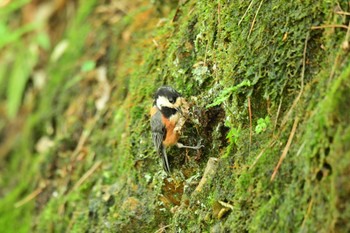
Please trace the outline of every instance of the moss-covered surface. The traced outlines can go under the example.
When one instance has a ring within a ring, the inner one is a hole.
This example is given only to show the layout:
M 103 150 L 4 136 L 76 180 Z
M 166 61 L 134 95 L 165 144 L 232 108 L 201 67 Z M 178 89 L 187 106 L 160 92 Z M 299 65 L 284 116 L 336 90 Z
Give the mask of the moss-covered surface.
M 348 180 L 350 172 L 350 78 L 348 16 L 339 12 L 349 12 L 349 6 L 347 1 L 222 1 L 122 1 L 74 1 L 56 9 L 48 23 L 52 30 L 46 37 L 42 35 L 42 25 L 16 41 L 1 40 L 3 62 L 0 73 L 1 116 L 0 121 L 0 227 L 1 232 L 291 232 L 350 232 L 350 186 Z M 168 152 L 173 173 L 170 177 L 164 173 L 151 141 L 148 114 L 154 90 L 164 84 L 172 85 L 191 102 L 191 116 L 181 141 L 187 144 L 196 144 L 199 140 L 206 146 L 199 151 L 192 151 L 170 148 Z M 9 4 L 3 14 L 9 19 L 19 15 L 26 1 Z M 44 86 L 35 86 L 39 71 L 45 74 Z M 1 28 L 13 29 L 26 27 L 13 23 Z M 13 77 L 19 77 L 25 85 L 14 85 Z M 70 18 L 64 20 L 56 15 L 65 11 Z M 35 48 L 29 51 L 25 51 L 26 43 Z M 19 58 L 30 56 L 31 63 Z M 56 35 L 48 43 L 49 35 Z M 58 48 L 67 45 L 66 50 Z M 314 28 L 322 25 L 326 28 Z

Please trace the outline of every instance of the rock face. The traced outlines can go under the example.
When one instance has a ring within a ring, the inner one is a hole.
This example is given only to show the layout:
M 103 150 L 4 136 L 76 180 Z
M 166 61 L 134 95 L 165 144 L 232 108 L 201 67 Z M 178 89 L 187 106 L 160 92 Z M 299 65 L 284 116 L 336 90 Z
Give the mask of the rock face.
M 321 232 L 350 232 L 350 186 L 348 180 L 350 169 L 350 84 L 350 66 L 348 57 L 349 4 L 344 1 L 237 1 L 131 1 L 87 1 L 78 5 L 73 1 L 63 1 L 59 7 L 53 6 L 42 23 L 46 27 L 31 31 L 21 38 L 17 35 L 5 37 L 20 40 L 12 43 L 0 40 L 0 61 L 0 114 L 0 226 L 8 232 Z M 187 145 L 195 145 L 200 140 L 205 146 L 198 151 L 170 148 L 168 152 L 172 175 L 165 175 L 152 144 L 148 115 L 154 91 L 161 85 L 171 85 L 187 98 L 183 117 L 178 126 L 183 132 L 180 141 Z M 6 27 L 8 33 L 20 29 L 38 3 L 33 2 L 21 11 L 7 10 L 4 16 L 9 21 L 19 18 Z M 7 117 L 5 106 L 15 103 Z M 24 81 L 17 90 L 15 83 L 23 76 Z

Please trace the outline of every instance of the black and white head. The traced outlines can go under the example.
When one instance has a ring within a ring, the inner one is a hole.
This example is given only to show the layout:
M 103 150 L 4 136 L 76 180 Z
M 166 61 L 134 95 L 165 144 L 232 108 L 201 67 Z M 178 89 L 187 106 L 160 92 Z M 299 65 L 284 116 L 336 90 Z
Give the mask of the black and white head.
M 164 113 L 167 112 L 171 112 L 176 111 L 180 108 L 181 102 L 181 95 L 176 90 L 171 87 L 167 86 L 166 86 L 159 87 L 154 96 L 154 105 L 156 105 L 159 110 Z

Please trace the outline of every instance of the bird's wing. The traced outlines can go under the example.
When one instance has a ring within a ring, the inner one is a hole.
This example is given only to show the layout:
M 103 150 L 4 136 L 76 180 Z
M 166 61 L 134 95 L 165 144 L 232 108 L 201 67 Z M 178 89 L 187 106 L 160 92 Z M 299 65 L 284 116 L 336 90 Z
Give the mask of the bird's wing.
M 152 136 L 154 144 L 155 147 L 158 153 L 161 153 L 162 151 L 162 147 L 163 147 L 162 143 L 164 139 L 166 134 L 166 130 L 161 118 L 161 113 L 162 112 L 158 111 L 151 117 L 151 124 Z
M 166 134 L 166 128 L 162 122 L 161 115 L 161 114 L 158 110 L 151 118 L 151 126 L 153 142 L 158 154 L 162 156 L 163 166 L 164 170 L 168 173 L 170 173 L 170 168 L 166 152 L 166 150 L 162 143 L 165 138 Z

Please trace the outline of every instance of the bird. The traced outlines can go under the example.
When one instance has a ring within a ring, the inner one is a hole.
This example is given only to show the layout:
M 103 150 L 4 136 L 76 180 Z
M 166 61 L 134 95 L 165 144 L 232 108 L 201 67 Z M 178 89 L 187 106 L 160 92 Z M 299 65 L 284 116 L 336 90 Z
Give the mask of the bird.
M 204 145 L 188 146 L 184 145 L 178 141 L 185 123 L 189 115 L 189 105 L 185 99 L 180 93 L 173 88 L 169 86 L 160 86 L 156 91 L 154 95 L 154 99 L 153 104 L 150 111 L 150 122 L 154 146 L 158 154 L 162 159 L 163 168 L 169 175 L 171 172 L 168 159 L 166 151 L 166 148 L 175 145 L 180 148 L 199 149 Z

